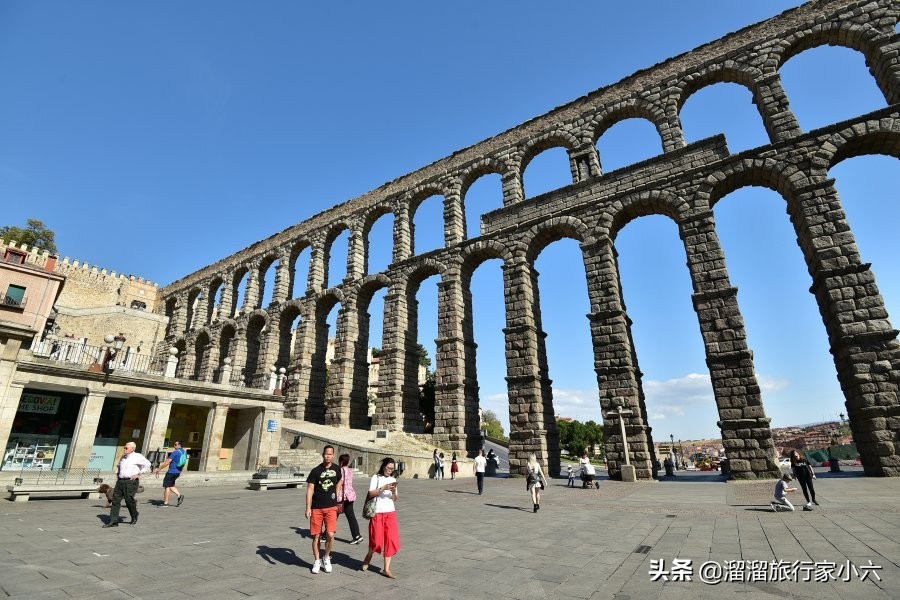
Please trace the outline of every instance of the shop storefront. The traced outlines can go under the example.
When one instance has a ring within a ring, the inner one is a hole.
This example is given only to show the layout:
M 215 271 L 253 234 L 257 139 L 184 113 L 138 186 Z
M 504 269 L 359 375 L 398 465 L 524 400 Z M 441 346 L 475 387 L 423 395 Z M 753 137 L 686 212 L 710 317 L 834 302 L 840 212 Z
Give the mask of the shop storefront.
M 26 388 L 23 392 L 4 453 L 0 469 L 8 471 L 34 470 L 60 468 L 64 466 L 71 441 L 76 425 L 83 396 L 64 392 L 38 390 Z

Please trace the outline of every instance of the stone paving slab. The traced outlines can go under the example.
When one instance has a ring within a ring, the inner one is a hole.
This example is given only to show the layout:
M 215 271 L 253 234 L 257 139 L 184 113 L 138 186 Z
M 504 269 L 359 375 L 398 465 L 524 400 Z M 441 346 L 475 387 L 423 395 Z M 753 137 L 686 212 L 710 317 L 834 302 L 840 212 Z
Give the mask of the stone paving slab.
M 534 514 L 522 479 L 486 479 L 484 496 L 476 494 L 473 480 L 401 480 L 398 513 L 403 547 L 392 565 L 396 581 L 379 576 L 382 562 L 377 556 L 369 573 L 358 570 L 367 547 L 350 545 L 346 521 L 342 516 L 333 553 L 334 573 L 312 575 L 310 540 L 303 514 L 303 490 L 264 495 L 238 487 L 207 487 L 190 490 L 181 508 L 159 508 L 152 492 L 139 496 L 140 523 L 102 530 L 108 512 L 99 501 L 49 500 L 0 504 L 0 598 L 170 598 L 180 596 L 221 600 L 232 598 L 489 598 L 493 600 L 544 598 L 592 600 L 722 598 L 740 594 L 741 600 L 763 598 L 900 598 L 900 480 L 820 475 L 816 483 L 821 506 L 813 512 L 773 513 L 767 505 L 733 504 L 729 501 L 730 483 L 684 475 L 673 481 L 626 484 L 604 480 L 600 489 L 567 488 L 564 480 L 552 480 L 539 512 Z M 709 560 L 724 566 L 726 561 L 825 561 L 880 566 L 880 580 L 811 582 L 767 580 L 723 582 L 713 586 L 699 581 L 699 566 Z M 668 569 L 675 558 L 693 560 L 692 581 L 652 580 L 651 561 L 664 560 Z M 366 481 L 358 479 L 360 493 Z

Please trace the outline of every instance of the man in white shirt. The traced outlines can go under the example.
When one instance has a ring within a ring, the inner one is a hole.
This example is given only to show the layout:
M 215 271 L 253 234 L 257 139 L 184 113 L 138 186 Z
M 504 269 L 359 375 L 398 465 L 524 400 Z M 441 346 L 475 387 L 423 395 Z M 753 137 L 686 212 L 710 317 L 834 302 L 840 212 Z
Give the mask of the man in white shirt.
M 483 448 L 474 459 L 473 467 L 477 482 L 478 492 L 480 496 L 483 492 L 483 484 L 487 462 Z
M 151 469 L 151 462 L 139 453 L 135 452 L 136 446 L 134 442 L 128 442 L 125 446 L 124 453 L 119 462 L 116 469 L 117 479 L 113 496 L 109 522 L 102 527 L 106 528 L 118 526 L 121 503 L 123 497 L 131 518 L 131 524 L 136 525 L 138 518 L 138 513 L 135 500 L 135 494 L 139 486 L 139 476 L 143 473 L 149 473 Z

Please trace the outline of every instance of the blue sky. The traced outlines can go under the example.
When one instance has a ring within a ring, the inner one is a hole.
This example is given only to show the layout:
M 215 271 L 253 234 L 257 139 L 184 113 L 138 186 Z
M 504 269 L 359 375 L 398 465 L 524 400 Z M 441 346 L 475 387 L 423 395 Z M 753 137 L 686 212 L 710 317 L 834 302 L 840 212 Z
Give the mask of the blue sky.
M 87 3 L 10 1 L 0 4 L 0 186 L 3 225 L 38 218 L 55 230 L 61 255 L 166 284 L 325 209 L 653 64 L 794 6 L 795 2 L 584 3 L 563 8 L 536 2 L 373 3 L 223 2 Z M 835 418 L 845 408 L 806 270 L 781 198 L 769 190 L 745 188 L 726 197 L 715 209 L 717 225 L 754 354 L 767 412 L 776 427 Z M 716 417 L 682 246 L 673 223 L 662 217 L 644 217 L 629 224 L 617 238 L 623 287 L 656 440 L 717 436 Z M 538 259 L 542 311 L 557 413 L 600 421 L 588 326 L 586 285 L 577 243 L 566 239 L 547 248 Z M 863 156 L 837 165 L 832 172 L 863 256 L 873 267 L 890 314 L 900 313 L 896 203 L 897 160 Z M 794 57 L 782 69 L 783 85 L 804 131 L 885 106 L 860 54 L 823 46 Z M 681 115 L 689 143 L 723 131 L 732 152 L 766 144 L 762 123 L 745 89 L 721 83 L 691 96 Z M 502 329 L 504 322 L 500 265 L 487 262 L 472 280 L 482 404 L 507 422 Z M 629 120 L 608 131 L 598 143 L 605 172 L 660 153 L 659 140 L 647 123 Z M 550 151 L 536 158 L 524 175 L 527 196 L 565 185 L 570 175 L 563 151 Z M 440 203 L 431 198 L 416 216 L 416 248 L 424 251 L 440 243 Z M 478 181 L 466 198 L 470 230 L 476 235 L 478 213 L 500 207 L 498 181 Z M 429 279 L 420 290 L 420 339 L 433 355 L 436 332 L 436 279 Z M 384 265 L 390 252 L 390 221 L 385 219 L 373 229 L 371 265 Z M 372 340 L 380 339 L 381 294 L 372 304 Z M 342 277 L 341 250 L 339 242 L 333 257 L 333 277 Z

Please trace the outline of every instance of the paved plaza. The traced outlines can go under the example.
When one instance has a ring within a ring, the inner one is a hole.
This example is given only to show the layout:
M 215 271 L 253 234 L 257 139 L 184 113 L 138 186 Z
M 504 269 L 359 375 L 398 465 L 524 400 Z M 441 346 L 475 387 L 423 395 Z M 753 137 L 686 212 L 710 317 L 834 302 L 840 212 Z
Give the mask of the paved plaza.
M 275 598 L 452 598 L 537 599 L 766 598 L 867 599 L 900 598 L 900 479 L 863 478 L 854 473 L 820 474 L 816 484 L 821 506 L 812 512 L 774 513 L 760 499 L 761 484 L 722 483 L 716 474 L 680 473 L 676 478 L 652 483 L 625 484 L 603 480 L 599 490 L 568 489 L 564 478 L 552 481 L 538 513 L 534 513 L 522 479 L 486 479 L 484 496 L 475 494 L 475 480 L 401 480 L 398 513 L 403 547 L 391 566 L 397 580 L 380 577 L 381 558 L 376 555 L 369 573 L 358 570 L 367 545 L 350 545 L 345 517 L 340 521 L 331 574 L 310 574 L 311 552 L 301 490 L 282 489 L 254 492 L 237 485 L 186 488 L 183 507 L 160 508 L 158 482 L 147 478 L 147 492 L 138 496 L 140 517 L 136 527 L 101 528 L 109 513 L 98 500 L 52 499 L 0 504 L 0 596 L 33 600 L 48 598 Z M 758 579 L 751 582 L 702 583 L 699 576 L 703 562 L 705 579 L 717 579 L 715 564 Z M 764 573 L 759 565 L 785 560 L 780 574 Z M 690 567 L 671 569 L 674 558 L 692 560 Z M 802 581 L 818 572 L 831 581 Z M 687 573 L 692 581 L 674 581 Z M 368 478 L 357 479 L 361 491 Z

